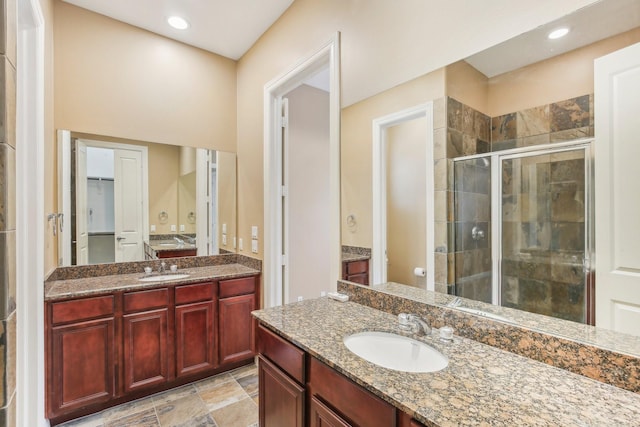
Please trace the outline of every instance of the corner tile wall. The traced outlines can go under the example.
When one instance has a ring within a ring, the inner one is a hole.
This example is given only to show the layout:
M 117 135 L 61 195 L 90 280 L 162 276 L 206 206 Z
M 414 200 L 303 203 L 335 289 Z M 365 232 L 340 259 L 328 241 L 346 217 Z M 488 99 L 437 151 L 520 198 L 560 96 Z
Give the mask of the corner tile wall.
M 452 158 L 589 137 L 593 136 L 593 94 L 578 97 L 491 118 L 450 97 L 446 98 L 447 134 L 446 156 L 449 160 L 445 172 L 436 167 L 437 182 L 447 179 L 447 192 L 450 196 L 447 206 L 448 235 L 447 256 L 447 284 L 450 292 L 457 285 L 457 294 L 486 302 L 490 295 L 491 269 L 490 222 L 490 192 L 487 187 L 490 180 L 489 170 L 477 161 L 460 162 L 454 171 Z M 563 286 L 547 286 L 549 292 L 540 298 L 526 298 L 527 279 L 535 279 L 530 272 L 532 267 L 510 259 L 505 266 L 509 277 L 506 296 L 516 308 L 522 300 L 541 300 L 549 302 L 549 307 L 530 307 L 525 309 L 551 314 L 557 311 L 552 301 L 561 297 L 555 295 L 561 290 L 563 301 L 573 301 L 575 306 L 567 316 L 575 320 L 581 320 L 582 313 L 577 310 L 583 305 L 583 295 L 576 291 L 585 287 L 578 281 L 575 272 L 582 269 L 581 259 L 575 262 L 575 252 L 582 248 L 564 245 L 584 221 L 579 209 L 566 203 L 579 199 L 584 200 L 584 191 L 573 178 L 567 187 L 566 177 L 558 177 L 562 182 L 551 182 L 551 169 L 575 169 L 574 159 L 553 159 L 547 164 L 550 186 L 560 189 L 552 200 L 549 192 L 543 195 L 562 217 L 557 217 L 557 224 L 549 224 L 563 241 L 549 240 L 552 247 L 554 242 L 568 255 L 555 260 L 556 267 L 543 269 L 549 273 L 533 286 L 538 292 L 547 288 L 539 286 L 541 281 L 559 283 Z M 487 237 L 483 240 L 470 240 L 471 228 L 479 224 Z M 522 230 L 525 225 L 520 218 L 507 223 L 513 229 Z M 511 195 L 507 194 L 502 203 L 509 203 Z M 567 217 L 569 210 L 576 215 Z M 572 240 L 579 241 L 579 235 Z M 436 251 L 443 248 L 437 245 Z M 436 187 L 436 205 L 438 192 Z
M 435 246 L 434 260 L 435 290 L 443 293 L 447 293 L 448 275 L 448 226 L 449 216 L 454 215 L 451 209 L 452 199 L 452 192 L 448 187 L 447 171 L 448 167 L 447 150 L 447 98 L 440 98 L 433 101 L 433 125 L 434 129 L 433 140 L 434 175 L 434 196 Z
M 16 0 L 0 0 L 0 426 L 15 426 L 16 356 L 16 233 L 15 211 L 16 205 L 15 193 L 16 175 L 15 171 L 16 151 L 16 53 L 17 23 Z

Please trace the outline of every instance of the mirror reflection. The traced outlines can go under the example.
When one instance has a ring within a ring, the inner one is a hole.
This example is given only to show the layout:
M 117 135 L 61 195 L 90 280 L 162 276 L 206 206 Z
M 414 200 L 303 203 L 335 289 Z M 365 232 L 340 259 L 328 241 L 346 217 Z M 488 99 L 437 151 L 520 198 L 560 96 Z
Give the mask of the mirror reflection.
M 163 144 L 134 141 L 116 141 L 112 138 L 71 134 L 68 142 L 61 141 L 60 175 L 68 185 L 68 202 L 63 204 L 68 223 L 68 229 L 62 228 L 60 265 L 79 265 L 201 255 L 213 255 L 235 251 L 236 207 L 236 158 L 234 153 Z
M 361 115 L 373 105 L 390 107 L 386 114 L 398 113 L 398 105 L 407 107 L 434 99 L 434 193 L 435 229 L 426 239 L 433 242 L 434 251 L 426 255 L 435 259 L 433 286 L 435 290 L 471 299 L 583 323 L 594 324 L 595 301 L 593 260 L 595 256 L 592 179 L 594 158 L 591 149 L 594 132 L 594 60 L 640 41 L 640 5 L 637 0 L 606 0 L 598 3 L 497 46 L 407 83 L 406 88 L 430 83 L 438 87 L 433 98 L 411 100 L 401 99 L 401 90 L 391 90 L 349 108 L 343 116 L 343 126 L 348 128 L 352 116 Z M 417 259 L 402 267 L 402 274 L 392 273 L 392 266 L 409 257 L 388 241 L 379 248 L 365 227 L 356 232 L 343 225 L 343 245 L 367 247 L 372 240 L 373 284 L 392 281 L 425 288 L 419 274 L 424 261 Z M 350 171 L 361 169 L 356 160 L 344 155 L 343 160 L 343 219 L 355 214 L 365 224 L 368 218 L 358 209 L 362 196 L 350 193 L 354 183 L 363 180 Z M 399 179 L 386 185 L 394 191 L 383 208 L 388 216 L 397 195 L 410 188 Z M 403 233 L 408 220 L 394 226 L 389 215 L 384 231 L 390 236 Z M 546 34 L 560 26 L 570 28 L 565 39 L 549 40 Z M 360 141 L 354 137 L 342 139 L 343 151 L 349 154 Z M 418 226 L 411 226 L 410 248 L 425 235 Z M 422 206 L 414 200 L 405 210 L 404 215 L 421 215 Z M 376 270 L 386 270 L 383 280 L 376 280 Z M 387 162 L 393 161 L 395 153 L 387 153 Z M 413 151 L 415 159 L 424 156 L 418 151 Z M 376 259 L 383 259 L 384 266 L 376 265 Z

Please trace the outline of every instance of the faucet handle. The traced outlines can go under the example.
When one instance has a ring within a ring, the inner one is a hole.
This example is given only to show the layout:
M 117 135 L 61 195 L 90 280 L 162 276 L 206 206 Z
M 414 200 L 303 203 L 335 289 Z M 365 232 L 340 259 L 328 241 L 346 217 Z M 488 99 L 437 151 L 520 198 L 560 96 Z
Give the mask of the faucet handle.
M 406 313 L 399 313 L 397 317 L 398 317 L 398 321 L 400 329 L 405 330 L 411 330 L 413 325 L 410 319 L 410 315 Z

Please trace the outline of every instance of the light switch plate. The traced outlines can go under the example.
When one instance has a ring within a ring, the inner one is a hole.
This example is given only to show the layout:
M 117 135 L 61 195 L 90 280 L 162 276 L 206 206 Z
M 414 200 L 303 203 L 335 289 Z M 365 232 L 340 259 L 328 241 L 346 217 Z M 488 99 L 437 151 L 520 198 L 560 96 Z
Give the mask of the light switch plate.
M 227 238 L 226 234 L 223 234 L 222 237 L 222 244 L 226 246 L 227 244 Z
M 176 225 L 174 224 L 173 223 L 170 227 L 170 231 L 172 232 L 176 232 Z
M 251 238 L 253 239 L 257 239 L 258 237 L 258 226 L 252 226 L 251 229 Z
M 151 224 L 153 225 L 150 225 L 150 232 L 156 232 L 156 228 L 155 224 Z
M 252 239 L 252 244 L 251 249 L 252 253 L 258 253 L 258 241 L 256 239 Z
M 224 223 L 222 225 L 222 233 L 225 234 L 227 233 L 227 225 L 228 224 Z
M 241 252 L 243 249 L 243 240 L 244 239 L 240 238 L 238 240 L 238 248 Z
M 184 224 L 180 224 L 179 228 L 180 232 L 184 232 L 185 230 L 185 226 Z

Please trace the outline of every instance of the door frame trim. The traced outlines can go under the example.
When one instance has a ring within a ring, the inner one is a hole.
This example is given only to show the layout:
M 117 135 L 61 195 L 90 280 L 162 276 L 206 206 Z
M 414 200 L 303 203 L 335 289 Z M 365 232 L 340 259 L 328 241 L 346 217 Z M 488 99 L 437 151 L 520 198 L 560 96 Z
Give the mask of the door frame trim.
M 331 290 L 337 289 L 337 280 L 341 277 L 340 191 L 340 33 L 338 32 L 316 52 L 301 61 L 288 71 L 266 84 L 264 90 L 264 255 L 263 273 L 265 295 L 264 304 L 266 308 L 283 304 L 284 300 L 282 265 L 283 235 L 283 210 L 281 201 L 282 193 L 282 147 L 279 135 L 280 119 L 278 108 L 280 98 L 284 95 L 302 84 L 304 80 L 328 65 L 330 73 L 330 136 L 329 140 L 330 162 L 329 174 L 330 200 L 330 257 L 330 276 L 336 281 L 328 284 Z
M 425 139 L 426 148 L 426 192 L 425 196 L 427 201 L 426 210 L 426 290 L 435 290 L 435 243 L 434 235 L 435 231 L 434 186 L 433 125 L 433 102 L 429 101 L 373 120 L 372 125 L 373 145 L 372 166 L 373 204 L 373 214 L 372 218 L 373 226 L 372 267 L 373 284 L 377 284 L 387 282 L 387 273 L 386 250 L 387 240 L 386 225 L 387 221 L 386 208 L 386 169 L 385 154 L 387 144 L 386 135 L 387 128 L 415 119 L 424 118 L 427 124 Z

